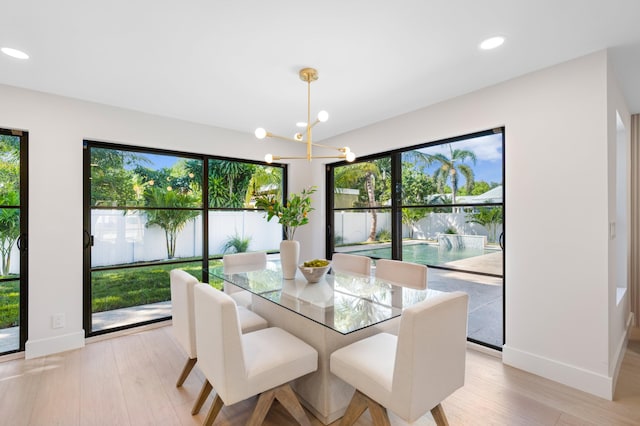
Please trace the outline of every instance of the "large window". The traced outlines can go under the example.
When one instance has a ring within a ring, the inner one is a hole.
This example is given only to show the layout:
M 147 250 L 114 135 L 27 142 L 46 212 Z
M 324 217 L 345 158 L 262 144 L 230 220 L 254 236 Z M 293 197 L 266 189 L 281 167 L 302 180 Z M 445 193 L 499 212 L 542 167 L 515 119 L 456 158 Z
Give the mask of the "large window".
M 338 163 L 330 167 L 327 180 L 334 190 L 328 202 L 330 237 L 327 242 L 329 255 L 334 252 L 347 252 L 369 256 L 375 259 L 390 258 L 430 265 L 428 284 L 430 288 L 446 291 L 461 290 L 470 293 L 469 339 L 498 348 L 503 345 L 503 249 L 504 245 L 503 164 L 504 137 L 502 129 L 488 131 L 371 156 L 352 164 Z
M 266 233 L 261 211 L 254 210 L 254 196 L 261 191 L 271 191 L 281 194 L 285 168 L 237 160 L 92 142 L 86 141 L 85 149 L 85 330 L 91 335 L 166 319 L 171 314 L 169 272 L 173 268 L 185 269 L 202 281 L 208 282 L 207 267 L 219 263 L 224 253 L 248 251 L 268 251 L 278 246 L 282 233 L 276 228 Z
M 27 236 L 27 142 L 28 136 L 26 132 L 0 129 L 0 354 L 14 352 L 23 350 L 27 337 Z

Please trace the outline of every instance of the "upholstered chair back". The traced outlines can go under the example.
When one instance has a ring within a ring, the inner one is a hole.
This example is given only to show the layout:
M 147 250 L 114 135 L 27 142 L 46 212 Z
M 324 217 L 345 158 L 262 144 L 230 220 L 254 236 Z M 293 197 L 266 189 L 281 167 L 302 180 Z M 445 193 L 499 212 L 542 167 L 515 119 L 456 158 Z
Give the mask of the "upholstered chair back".
M 250 270 L 255 270 L 264 269 L 267 261 L 267 256 L 265 252 L 246 252 L 244 253 L 239 253 L 224 255 L 223 258 L 223 264 L 224 272 L 228 274 L 238 272 L 244 272 Z
M 371 275 L 371 258 L 365 256 L 342 253 L 334 253 L 332 259 L 332 269 L 338 272 L 342 271 L 355 273 L 363 275 Z
M 403 310 L 397 344 L 391 394 L 392 398 L 390 409 L 409 422 L 414 421 L 442 401 L 454 391 L 464 385 L 467 326 L 468 296 L 465 292 L 441 293 Z
M 198 284 L 198 280 L 187 272 L 179 269 L 174 269 L 170 271 L 170 283 L 172 307 L 172 326 L 174 334 L 177 340 L 187 353 L 189 358 L 197 358 L 196 345 L 193 298 L 194 285 Z
M 246 381 L 241 379 L 247 377 L 241 336 L 241 327 L 239 322 L 236 303 L 231 297 L 207 284 L 198 284 L 195 288 L 195 319 L 198 325 L 196 329 L 196 336 L 198 355 L 198 363 L 203 373 L 214 386 L 216 391 L 227 405 L 246 399 Z
M 428 269 L 426 265 L 403 261 L 384 259 L 380 259 L 376 261 L 375 276 L 378 278 L 389 281 L 401 286 L 415 289 L 422 290 L 427 288 L 427 273 Z

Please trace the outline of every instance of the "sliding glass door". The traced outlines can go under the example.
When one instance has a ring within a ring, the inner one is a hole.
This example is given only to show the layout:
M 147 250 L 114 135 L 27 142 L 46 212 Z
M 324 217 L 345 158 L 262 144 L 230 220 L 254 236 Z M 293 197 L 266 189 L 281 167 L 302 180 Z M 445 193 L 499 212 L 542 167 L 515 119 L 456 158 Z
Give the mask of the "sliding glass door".
M 27 152 L 28 133 L 20 131 L 0 129 L 0 355 L 23 350 L 27 337 L 27 203 Z
M 327 178 L 328 185 L 334 189 L 328 200 L 330 236 L 327 241 L 328 255 L 334 252 L 346 252 L 368 256 L 374 259 L 387 258 L 426 264 L 429 268 L 428 288 L 445 291 L 463 290 L 470 294 L 469 339 L 496 348 L 503 345 L 504 233 L 503 157 L 504 143 L 504 129 L 496 129 L 363 158 L 354 164 L 340 163 L 330 166 Z
M 171 316 L 169 271 L 176 268 L 185 270 L 204 282 L 210 282 L 206 269 L 220 263 L 224 253 L 248 251 L 276 251 L 283 232 L 278 225 L 266 226 L 262 211 L 255 209 L 255 196 L 264 193 L 283 194 L 286 167 L 195 154 L 86 141 L 84 156 L 85 185 L 84 238 L 84 325 L 87 335 L 99 334 L 164 320 Z M 219 287 L 222 283 L 211 283 Z

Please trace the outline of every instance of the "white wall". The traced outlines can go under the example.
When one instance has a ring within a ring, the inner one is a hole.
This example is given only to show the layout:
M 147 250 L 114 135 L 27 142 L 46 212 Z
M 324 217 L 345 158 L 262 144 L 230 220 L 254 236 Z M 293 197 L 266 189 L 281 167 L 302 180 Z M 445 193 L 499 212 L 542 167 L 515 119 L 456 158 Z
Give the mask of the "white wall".
M 82 322 L 82 213 L 82 168 L 83 140 L 87 139 L 208 154 L 219 154 L 232 157 L 262 160 L 264 153 L 256 147 L 257 142 L 253 135 L 199 125 L 41 93 L 0 85 L 0 127 L 29 131 L 29 257 L 28 330 L 26 357 L 33 357 L 79 347 L 85 343 Z M 66 326 L 60 329 L 51 329 L 51 316 L 58 313 L 66 314 Z M 286 153 L 285 147 L 273 149 Z
M 609 222 L 615 224 L 609 240 L 609 252 L 608 313 L 609 334 L 608 347 L 610 360 L 609 369 L 609 376 L 613 377 L 612 394 L 615 389 L 615 385 L 628 340 L 628 330 L 633 320 L 630 308 L 628 285 L 630 258 L 629 229 L 627 224 L 630 213 L 630 146 L 631 142 L 630 131 L 623 131 L 631 128 L 630 114 L 609 63 L 607 71 L 607 128 L 609 173 L 608 178 L 609 204 Z
M 616 358 L 612 349 L 623 332 L 610 305 L 611 293 L 608 227 L 611 201 L 609 183 L 612 173 L 607 161 L 611 134 L 606 51 L 597 53 L 333 138 L 326 143 L 351 146 L 360 156 L 505 125 L 506 129 L 505 237 L 506 241 L 506 343 L 503 354 L 504 362 L 604 397 L 610 397 Z M 29 338 L 25 356 L 32 357 L 82 346 L 82 140 L 90 139 L 120 143 L 260 160 L 264 154 L 251 134 L 243 134 L 0 85 L 0 127 L 29 130 L 30 156 Z M 297 191 L 309 185 L 318 185 L 310 224 L 298 230 L 302 258 L 323 256 L 325 251 L 325 168 L 323 162 L 291 162 L 289 191 Z M 51 329 L 51 315 L 64 312 L 67 321 L 64 329 Z M 53 206 L 66 206 L 54 216 L 39 214 Z M 274 152 L 288 152 L 289 145 L 272 141 Z M 581 215 L 566 215 L 580 208 Z M 541 228 L 549 230 L 545 236 L 538 233 Z M 547 236 L 570 235 L 561 239 Z
M 610 335 L 622 335 L 622 326 L 613 320 L 610 302 L 610 272 L 608 228 L 612 198 L 608 182 L 612 172 L 607 161 L 611 134 L 607 92 L 609 75 L 607 53 L 602 51 L 482 90 L 327 140 L 326 143 L 337 146 L 348 145 L 360 155 L 368 154 L 498 127 L 505 126 L 505 159 L 506 319 L 506 343 L 503 349 L 503 359 L 506 363 L 606 398 L 612 398 L 613 368 L 617 361 L 610 347 Z M 319 243 L 324 240 L 319 226 L 313 237 Z

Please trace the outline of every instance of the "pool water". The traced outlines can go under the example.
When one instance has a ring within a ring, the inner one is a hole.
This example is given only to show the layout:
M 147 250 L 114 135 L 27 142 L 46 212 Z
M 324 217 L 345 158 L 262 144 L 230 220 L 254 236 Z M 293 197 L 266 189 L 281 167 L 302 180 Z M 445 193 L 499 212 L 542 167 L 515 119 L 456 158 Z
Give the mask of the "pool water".
M 403 245 L 402 252 L 402 257 L 404 261 L 424 264 L 429 265 L 440 265 L 449 262 L 496 252 L 496 250 L 490 250 L 478 248 L 449 249 L 435 245 L 423 243 L 413 244 Z M 349 251 L 350 254 L 354 254 L 367 256 L 375 258 L 391 258 L 391 247 L 381 247 L 372 249 L 353 251 Z

